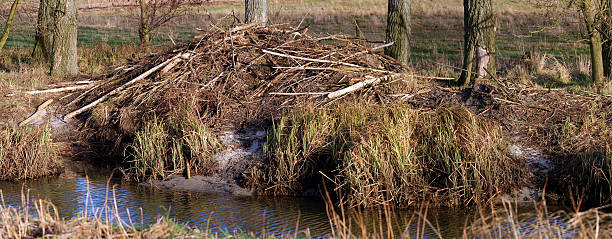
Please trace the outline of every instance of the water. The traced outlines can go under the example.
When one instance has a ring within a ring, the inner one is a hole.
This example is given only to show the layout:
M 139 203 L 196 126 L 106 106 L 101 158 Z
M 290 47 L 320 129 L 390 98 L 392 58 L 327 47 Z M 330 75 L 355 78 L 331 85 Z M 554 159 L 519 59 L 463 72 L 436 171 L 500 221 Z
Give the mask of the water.
M 160 216 L 167 216 L 190 226 L 220 234 L 227 232 L 232 233 L 237 231 L 259 233 L 270 233 L 277 236 L 292 235 L 296 230 L 308 230 L 312 236 L 323 237 L 332 233 L 324 202 L 314 198 L 235 197 L 222 194 L 213 194 L 165 191 L 131 185 L 117 180 L 108 181 L 107 174 L 91 173 L 77 175 L 56 177 L 14 183 L 10 182 L 0 182 L 0 188 L 4 197 L 5 205 L 21 205 L 22 195 L 26 194 L 32 199 L 47 199 L 56 205 L 61 216 L 67 218 L 80 215 L 86 210 L 90 214 L 96 211 L 105 215 L 101 210 L 105 204 L 112 207 L 115 200 L 121 217 L 125 222 L 135 225 L 155 223 Z M 437 209 L 428 211 L 428 218 L 442 233 L 445 238 L 459 237 L 467 220 L 473 216 L 473 211 L 468 209 L 446 210 Z M 408 224 L 414 211 L 396 211 L 392 219 L 397 235 L 407 229 L 413 236 L 418 227 L 415 220 Z M 379 217 L 378 213 L 372 213 L 362 218 L 366 223 Z M 427 230 L 426 234 L 432 237 L 437 235 L 431 230 Z M 529 228 L 529 217 L 525 220 L 525 228 Z M 359 227 L 353 229 L 359 231 Z

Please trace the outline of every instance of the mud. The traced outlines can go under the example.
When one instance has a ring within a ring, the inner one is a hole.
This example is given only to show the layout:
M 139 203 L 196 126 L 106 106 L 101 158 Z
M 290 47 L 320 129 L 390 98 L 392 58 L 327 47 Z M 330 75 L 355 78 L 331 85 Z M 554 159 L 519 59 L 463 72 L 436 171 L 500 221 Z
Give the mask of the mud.
M 158 180 L 142 183 L 139 185 L 146 186 L 151 186 L 159 189 L 181 191 L 203 192 L 210 193 L 222 193 L 240 196 L 250 196 L 255 194 L 255 189 L 248 189 L 240 186 L 244 177 L 243 173 L 251 166 L 262 161 L 263 147 L 266 136 L 266 131 L 258 130 L 260 131 L 248 131 L 244 132 L 226 131 L 219 138 L 225 149 L 213 156 L 217 163 L 216 173 L 210 176 L 195 176 L 189 179 L 182 176 L 176 176 L 164 181 Z

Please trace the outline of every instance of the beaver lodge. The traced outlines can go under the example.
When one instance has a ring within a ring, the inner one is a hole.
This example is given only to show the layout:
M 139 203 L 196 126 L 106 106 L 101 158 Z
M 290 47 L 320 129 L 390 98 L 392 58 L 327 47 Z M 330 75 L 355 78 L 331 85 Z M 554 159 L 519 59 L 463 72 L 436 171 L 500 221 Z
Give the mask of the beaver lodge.
M 408 207 L 427 202 L 442 206 L 458 206 L 487 202 L 524 186 L 544 187 L 542 178 L 550 177 L 549 184 L 586 186 L 589 201 L 599 203 L 610 202 L 611 142 L 612 98 L 604 96 L 551 90 L 516 83 L 509 79 L 481 79 L 470 89 L 449 88 L 446 79 L 414 75 L 410 70 L 381 53 L 385 45 L 375 46 L 365 39 L 343 36 L 313 37 L 300 30 L 281 25 L 265 27 L 245 25 L 229 29 L 216 29 L 197 37 L 191 43 L 156 54 L 139 57 L 105 75 L 92 80 L 89 85 L 71 88 L 74 92 L 60 98 L 64 120 L 75 118 L 80 122 L 80 136 L 105 164 L 118 164 L 127 180 L 139 182 L 170 179 L 173 175 L 193 176 L 219 174 L 220 162 L 214 157 L 232 145 L 222 143 L 221 135 L 228 130 L 243 132 L 265 131 L 263 146 L 244 166 L 229 178 L 243 188 L 256 189 L 256 194 L 300 195 L 326 187 L 336 198 L 353 206 L 382 206 Z M 543 175 L 529 169 L 527 159 L 510 153 L 510 144 L 542 148 L 554 159 L 555 172 Z M 549 195 L 565 195 L 568 191 L 565 185 Z M 566 172 L 567 167 L 584 173 Z

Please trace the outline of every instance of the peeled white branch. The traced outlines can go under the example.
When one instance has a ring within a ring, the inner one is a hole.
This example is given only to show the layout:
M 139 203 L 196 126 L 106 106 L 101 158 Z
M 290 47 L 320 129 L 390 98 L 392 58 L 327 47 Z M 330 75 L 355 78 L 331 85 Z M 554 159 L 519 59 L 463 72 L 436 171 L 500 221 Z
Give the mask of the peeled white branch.
M 391 75 L 386 75 L 382 77 L 376 77 L 366 76 L 367 79 L 363 81 L 357 83 L 346 88 L 336 91 L 332 92 L 327 95 L 329 99 L 334 99 L 344 95 L 358 90 L 367 86 L 376 84 L 383 80 L 387 80 L 390 77 L 394 77 Z
M 19 127 L 22 127 L 26 125 L 39 116 L 45 108 L 49 106 L 54 100 L 53 99 L 49 99 L 37 107 L 37 110 L 29 117 L 23 121 L 18 124 Z

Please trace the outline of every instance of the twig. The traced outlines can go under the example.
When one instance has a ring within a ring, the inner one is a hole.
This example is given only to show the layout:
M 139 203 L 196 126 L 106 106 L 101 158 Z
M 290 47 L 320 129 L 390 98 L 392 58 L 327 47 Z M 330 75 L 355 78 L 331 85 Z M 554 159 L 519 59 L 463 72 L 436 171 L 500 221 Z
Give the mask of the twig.
M 412 94 L 406 94 L 392 95 L 390 96 L 399 97 L 401 96 L 400 100 L 407 100 L 412 98 L 418 95 L 430 92 L 433 89 L 429 88 L 431 89 L 424 89 Z
M 389 71 L 368 68 L 357 65 L 349 63 L 342 62 L 336 61 L 324 60 L 294 56 L 276 52 L 271 51 L 264 49 L 263 52 L 269 54 L 294 59 L 308 61 L 323 63 L 326 63 L 343 65 L 351 67 L 360 68 L 365 68 L 375 72 L 388 73 L 394 73 Z
M 45 108 L 49 106 L 54 100 L 53 99 L 49 99 L 37 107 L 37 110 L 29 117 L 23 121 L 18 124 L 19 127 L 22 127 L 26 125 L 39 116 Z
M 508 100 L 495 97 L 493 99 L 503 102 L 516 105 L 521 105 L 525 106 L 529 108 L 533 108 L 543 110 L 548 112 L 552 111 L 550 109 L 544 106 L 534 105 L 521 103 Z
M 427 76 L 411 75 L 405 75 L 407 76 L 416 78 L 425 79 L 443 80 L 455 80 L 455 78 L 447 77 L 434 77 L 436 76 L 432 77 Z
M 307 95 L 327 95 L 331 93 L 329 92 L 307 92 L 289 93 L 276 92 L 272 92 L 268 94 L 271 95 L 289 96 Z
M 188 58 L 191 53 L 182 53 L 184 54 L 179 53 L 179 54 L 152 68 L 137 77 L 118 87 L 114 89 L 87 105 L 83 107 L 65 115 L 64 120 L 70 119 L 77 115 L 78 115 L 100 103 L 107 99 L 110 96 L 115 94 L 120 91 L 121 91 L 130 85 L 140 80 L 144 79 L 161 68 L 167 65 L 171 62 L 179 58 Z
M 394 43 L 395 42 L 392 42 L 382 45 L 377 46 L 371 49 L 373 51 L 374 51 L 388 47 L 393 45 Z
M 84 81 L 67 82 L 64 82 L 52 84 L 48 85 L 48 87 L 66 86 L 69 85 L 81 85 L 94 83 L 97 81 L 86 80 L 82 80 Z

